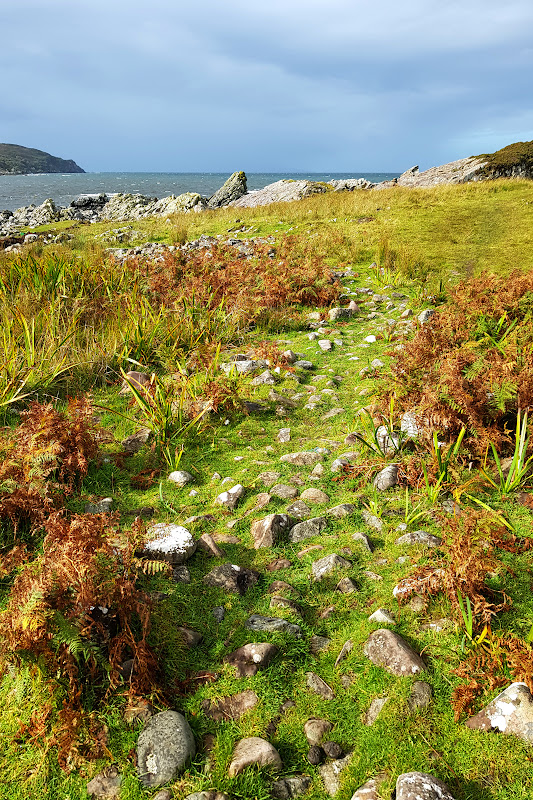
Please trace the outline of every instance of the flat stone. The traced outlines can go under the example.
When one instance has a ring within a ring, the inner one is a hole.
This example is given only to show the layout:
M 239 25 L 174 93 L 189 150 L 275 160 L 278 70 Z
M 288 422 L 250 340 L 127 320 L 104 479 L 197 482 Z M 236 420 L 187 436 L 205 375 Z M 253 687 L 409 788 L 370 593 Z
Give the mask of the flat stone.
M 514 682 L 502 692 L 481 711 L 466 721 L 466 726 L 473 729 L 483 731 L 497 730 L 507 734 L 512 734 L 528 742 L 533 744 L 533 698 L 526 684 L 521 682 Z
M 266 369 L 263 373 L 252 379 L 251 384 L 252 386 L 271 385 L 275 385 L 276 381 L 275 377 L 270 370 Z
M 429 308 L 424 310 L 419 314 L 417 318 L 420 323 L 421 324 L 425 324 L 435 313 L 435 309 Z
M 172 578 L 174 582 L 179 583 L 191 583 L 191 578 L 190 573 L 187 567 L 183 565 L 179 565 L 173 569 Z
M 284 591 L 289 592 L 287 593 L 298 595 L 298 593 L 296 589 L 288 583 L 284 581 L 279 580 L 273 582 L 268 588 L 268 594 L 278 594 Z
M 303 359 L 295 362 L 294 361 L 294 366 L 297 368 L 305 370 L 310 370 L 314 369 L 314 366 L 312 362 L 308 360 Z
M 251 527 L 251 533 L 254 543 L 254 548 L 258 549 L 266 547 L 271 547 L 285 539 L 285 538 L 292 526 L 293 520 L 286 514 L 271 514 L 266 517 L 253 523 Z
M 382 608 L 379 608 L 368 617 L 369 621 L 381 624 L 395 624 L 396 622 L 395 618 L 393 614 L 387 610 Z
M 380 800 L 378 792 L 379 792 L 379 786 L 383 781 L 376 778 L 372 778 L 357 789 L 351 799 L 352 800 Z
M 250 677 L 255 675 L 260 668 L 266 668 L 279 651 L 278 647 L 269 643 L 264 642 L 262 643 L 251 643 L 243 646 L 234 651 L 224 658 L 224 662 L 236 668 L 237 677 Z
M 313 504 L 317 504 L 328 503 L 330 498 L 326 493 L 316 488 L 311 487 L 305 490 L 301 495 L 301 499 L 309 503 Z
M 433 535 L 426 531 L 422 530 L 419 530 L 407 533 L 399 537 L 396 541 L 396 545 L 414 545 L 418 544 L 433 548 L 441 546 L 442 540 L 440 537 Z
M 258 476 L 258 480 L 262 482 L 265 487 L 268 488 L 273 485 L 280 479 L 281 473 L 273 471 L 265 471 Z
M 156 793 L 151 799 L 152 800 L 172 800 L 172 794 L 169 790 L 165 789 L 163 789 Z
M 350 307 L 344 308 L 338 307 L 334 307 L 336 308 L 331 308 L 328 312 L 329 321 L 345 320 L 349 319 L 353 316 L 354 312 Z
M 387 697 L 383 697 L 379 698 L 374 698 L 371 703 L 367 711 L 363 716 L 363 724 L 367 726 L 373 725 L 377 719 L 381 711 L 389 698 Z
M 245 374 L 253 372 L 261 366 L 259 362 L 251 359 L 235 361 L 232 362 L 220 364 L 220 369 L 224 371 L 228 375 L 232 372 L 236 372 L 240 374 Z
M 290 464 L 294 466 L 313 466 L 323 460 L 323 454 L 313 451 L 301 451 L 298 452 L 286 454 L 280 457 L 280 462 Z
M 258 696 L 252 690 L 247 690 L 237 694 L 214 701 L 207 699 L 202 702 L 202 709 L 207 717 L 215 721 L 236 720 L 255 707 L 259 701 Z
M 297 553 L 297 557 L 301 559 L 302 558 L 311 552 L 315 551 L 322 550 L 324 549 L 322 545 L 312 545 L 303 549 Z
M 168 477 L 168 480 L 176 484 L 177 486 L 182 487 L 194 482 L 194 476 L 190 473 L 186 471 L 182 470 L 178 470 L 170 473 Z
M 353 753 L 349 753 L 342 759 L 337 759 L 319 768 L 319 773 L 323 781 L 325 790 L 331 797 L 335 796 L 341 788 L 341 779 L 342 773 L 350 763 L 353 757 Z
M 321 416 L 321 421 L 326 422 L 331 419 L 341 414 L 345 413 L 345 409 L 340 407 L 335 407 Z
M 408 708 L 413 714 L 417 709 L 426 708 L 430 704 L 433 694 L 431 686 L 427 682 L 421 681 L 415 681 L 412 686 L 410 695 L 407 701 Z
M 309 744 L 310 745 L 320 745 L 323 739 L 333 728 L 332 723 L 326 720 L 318 718 L 309 718 L 304 725 L 304 733 Z
M 335 668 L 338 667 L 341 662 L 345 660 L 353 648 L 353 642 L 348 639 L 343 645 L 340 652 L 336 659 L 334 664 Z
M 273 797 L 279 800 L 288 800 L 306 793 L 311 785 L 311 778 L 306 775 L 295 775 L 278 780 L 273 783 L 270 791 Z
M 120 788 L 122 779 L 117 767 L 113 765 L 97 775 L 87 784 L 87 793 L 90 798 L 100 798 L 103 800 L 113 800 L 120 797 Z
M 290 568 L 293 564 L 287 559 L 279 558 L 281 559 L 276 559 L 268 564 L 266 567 L 266 571 L 272 572 Z
M 151 538 L 145 542 L 142 552 L 143 556 L 149 559 L 165 560 L 174 565 L 182 564 L 190 558 L 196 550 L 197 545 L 190 532 L 182 526 L 169 523 L 158 523 L 149 527 L 148 534 Z
M 417 772 L 405 773 L 399 776 L 396 783 L 396 800 L 454 800 L 448 786 L 438 779 L 428 774 Z
M 364 570 L 362 574 L 370 580 L 379 581 L 383 580 L 382 576 L 370 570 Z
M 312 672 L 306 672 L 306 684 L 309 689 L 324 699 L 328 700 L 332 700 L 335 698 L 335 694 L 329 685 L 319 676 Z
M 266 492 L 262 492 L 257 495 L 255 499 L 255 504 L 252 510 L 254 512 L 262 510 L 267 507 L 270 503 L 271 499 L 271 495 Z M 247 511 L 246 515 L 252 513 L 251 511 Z
M 335 506 L 326 512 L 327 514 L 336 518 L 342 518 L 348 516 L 352 514 L 357 510 L 355 505 L 346 503 Z
M 299 490 L 295 486 L 291 486 L 283 484 L 275 484 L 270 490 L 270 494 L 281 499 L 287 500 L 291 500 L 296 498 L 299 494 Z
M 216 505 L 222 505 L 230 510 L 234 510 L 239 500 L 245 492 L 244 487 L 240 484 L 236 484 L 231 489 L 220 494 L 215 498 L 214 503 Z
M 282 596 L 274 595 L 271 599 L 269 606 L 271 608 L 282 608 L 291 611 L 297 615 L 301 617 L 302 615 L 302 611 L 299 605 L 295 602 Z
M 325 471 L 323 464 L 319 463 L 315 465 L 315 466 L 311 472 L 309 477 L 313 480 L 317 480 L 321 478 L 323 475 Z
M 284 632 L 296 638 L 301 638 L 303 634 L 299 625 L 290 623 L 286 620 L 281 618 L 269 617 L 257 614 L 254 614 L 248 618 L 245 624 L 246 629 L 256 632 L 274 632 L 279 631 Z
M 203 577 L 203 582 L 210 586 L 223 588 L 227 591 L 238 594 L 243 594 L 250 588 L 256 584 L 259 576 L 255 571 L 232 564 L 227 563 L 216 567 Z
M 364 647 L 363 653 L 375 665 L 384 667 L 389 673 L 398 676 L 414 675 L 425 670 L 425 664 L 419 655 L 397 634 L 384 628 L 375 631 L 370 635 Z
M 319 347 L 323 352 L 327 352 L 332 350 L 333 346 L 333 344 L 330 340 L 326 339 L 318 339 L 317 343 Z
M 287 507 L 287 512 L 291 517 L 295 517 L 299 519 L 302 519 L 311 515 L 312 511 L 306 503 L 302 500 L 298 500 Z
M 351 562 L 336 554 L 330 554 L 312 563 L 312 575 L 314 580 L 317 581 L 321 580 L 326 576 L 339 569 L 348 569 L 352 567 Z
M 373 486 L 379 491 L 385 491 L 396 486 L 398 482 L 398 464 L 390 464 L 379 472 L 376 476 L 373 482 Z
M 296 524 L 291 530 L 289 536 L 289 541 L 292 543 L 297 543 L 306 539 L 318 536 L 326 526 L 327 524 L 325 517 L 316 517 Z
M 244 771 L 247 768 L 251 766 L 262 767 L 271 767 L 276 770 L 282 769 L 282 762 L 278 752 L 270 743 L 265 740 L 258 737 L 249 737 L 238 742 L 234 750 L 232 759 L 228 769 L 228 776 L 232 778 Z
M 185 717 L 174 711 L 164 711 L 152 717 L 141 732 L 138 738 L 137 747 L 137 768 L 140 781 L 145 788 L 155 788 L 171 780 L 184 769 L 187 763 L 196 753 L 194 738 L 190 727 Z
M 215 790 L 204 791 L 196 792 L 187 796 L 184 800 L 230 800 L 230 796 L 225 793 L 219 792 Z M 172 795 L 168 792 L 168 798 L 165 798 L 165 800 L 172 800 Z M 151 798 L 151 800 L 158 800 L 157 794 L 155 797 Z

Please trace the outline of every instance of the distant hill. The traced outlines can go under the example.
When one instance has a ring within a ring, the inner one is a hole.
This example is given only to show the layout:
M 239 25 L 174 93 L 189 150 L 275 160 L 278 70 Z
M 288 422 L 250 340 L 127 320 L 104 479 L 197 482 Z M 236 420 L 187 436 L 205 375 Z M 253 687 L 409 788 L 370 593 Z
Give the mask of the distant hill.
M 40 150 L 12 144 L 0 143 L 0 175 L 5 174 L 9 175 L 47 173 L 83 173 L 86 172 L 72 160 L 65 160 Z

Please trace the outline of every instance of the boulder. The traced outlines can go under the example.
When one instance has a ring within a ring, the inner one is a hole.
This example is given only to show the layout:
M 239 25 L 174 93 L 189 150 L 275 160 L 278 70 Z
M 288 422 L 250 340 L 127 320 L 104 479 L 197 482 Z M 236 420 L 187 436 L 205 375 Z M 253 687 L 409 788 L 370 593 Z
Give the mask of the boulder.
M 290 529 L 293 522 L 289 516 L 285 514 L 271 514 L 266 517 L 253 523 L 251 527 L 251 533 L 254 543 L 254 548 L 259 549 L 265 547 L 272 547 L 284 538 Z
M 399 776 L 396 783 L 396 800 L 454 800 L 449 788 L 443 782 L 431 775 L 418 772 L 406 773 Z
M 245 173 L 241 172 L 234 172 L 226 181 L 209 199 L 206 206 L 210 209 L 222 207 L 238 200 L 246 194 L 247 190 L 247 181 Z
M 142 555 L 147 558 L 167 561 L 173 565 L 183 564 L 193 555 L 196 550 L 197 545 L 190 532 L 182 526 L 170 523 L 158 523 L 148 528 L 148 535 L 153 537 L 144 544 Z
M 480 712 L 466 721 L 467 727 L 477 730 L 485 731 L 496 730 L 508 734 L 512 734 L 528 742 L 533 744 L 533 698 L 527 685 L 521 682 L 514 682 L 503 691 Z
M 306 539 L 318 536 L 326 526 L 327 524 L 325 517 L 319 517 L 315 518 L 309 519 L 294 525 L 289 534 L 289 539 L 291 543 L 297 543 Z
M 207 699 L 202 702 L 202 709 L 208 718 L 218 722 L 230 719 L 236 721 L 247 712 L 256 706 L 259 700 L 258 696 L 252 690 L 247 690 L 228 697 L 224 697 L 217 700 L 211 700 Z
M 191 729 L 186 719 L 176 711 L 164 711 L 154 716 L 149 720 L 139 736 L 137 746 L 138 775 L 142 785 L 147 788 L 155 788 L 171 780 L 184 769 L 188 761 L 194 756 L 196 751 L 194 739 Z
M 253 207 L 265 205 L 276 202 L 290 202 L 295 200 L 299 200 L 310 195 L 320 193 L 325 193 L 327 190 L 324 184 L 314 182 L 306 180 L 281 180 L 268 185 L 262 189 L 255 191 L 249 193 L 230 203 L 230 205 L 236 207 Z
M 249 737 L 238 742 L 234 750 L 231 762 L 228 769 L 228 776 L 232 778 L 244 771 L 247 768 L 251 766 L 262 767 L 271 767 L 276 770 L 282 769 L 282 762 L 278 752 L 270 743 L 263 739 L 258 737 Z
M 388 629 L 380 629 L 373 632 L 369 637 L 364 647 L 364 654 L 373 664 L 384 667 L 391 674 L 398 676 L 416 675 L 426 669 L 424 662 L 418 654 L 397 634 Z

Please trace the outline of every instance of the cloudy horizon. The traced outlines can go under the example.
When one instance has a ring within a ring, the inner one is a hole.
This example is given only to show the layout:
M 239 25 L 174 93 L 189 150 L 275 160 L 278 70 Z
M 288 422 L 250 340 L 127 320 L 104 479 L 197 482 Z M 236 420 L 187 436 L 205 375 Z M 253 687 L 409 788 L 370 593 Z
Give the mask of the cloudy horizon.
M 417 163 L 421 169 L 473 154 L 494 151 L 513 141 L 533 139 L 530 75 L 533 62 L 533 5 L 522 0 L 509 0 L 505 6 L 494 0 L 407 0 L 401 5 L 387 0 L 272 0 L 268 5 L 232 0 L 192 4 L 166 0 L 115 0 L 72 3 L 68 0 L 4 0 L 0 16 L 4 38 L 0 58 L 3 80 L 0 125 L 0 141 L 34 147 L 75 161 L 87 171 L 250 172 L 400 172 Z

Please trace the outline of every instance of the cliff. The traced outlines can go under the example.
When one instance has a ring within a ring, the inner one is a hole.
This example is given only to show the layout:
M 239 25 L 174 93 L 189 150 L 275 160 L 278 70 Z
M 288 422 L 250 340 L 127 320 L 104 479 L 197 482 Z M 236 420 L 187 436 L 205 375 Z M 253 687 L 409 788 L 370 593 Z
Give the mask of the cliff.
M 86 172 L 72 160 L 66 160 L 37 149 L 24 147 L 19 145 L 0 143 L 0 174 L 10 174 L 8 175 L 47 173 L 83 173 Z

